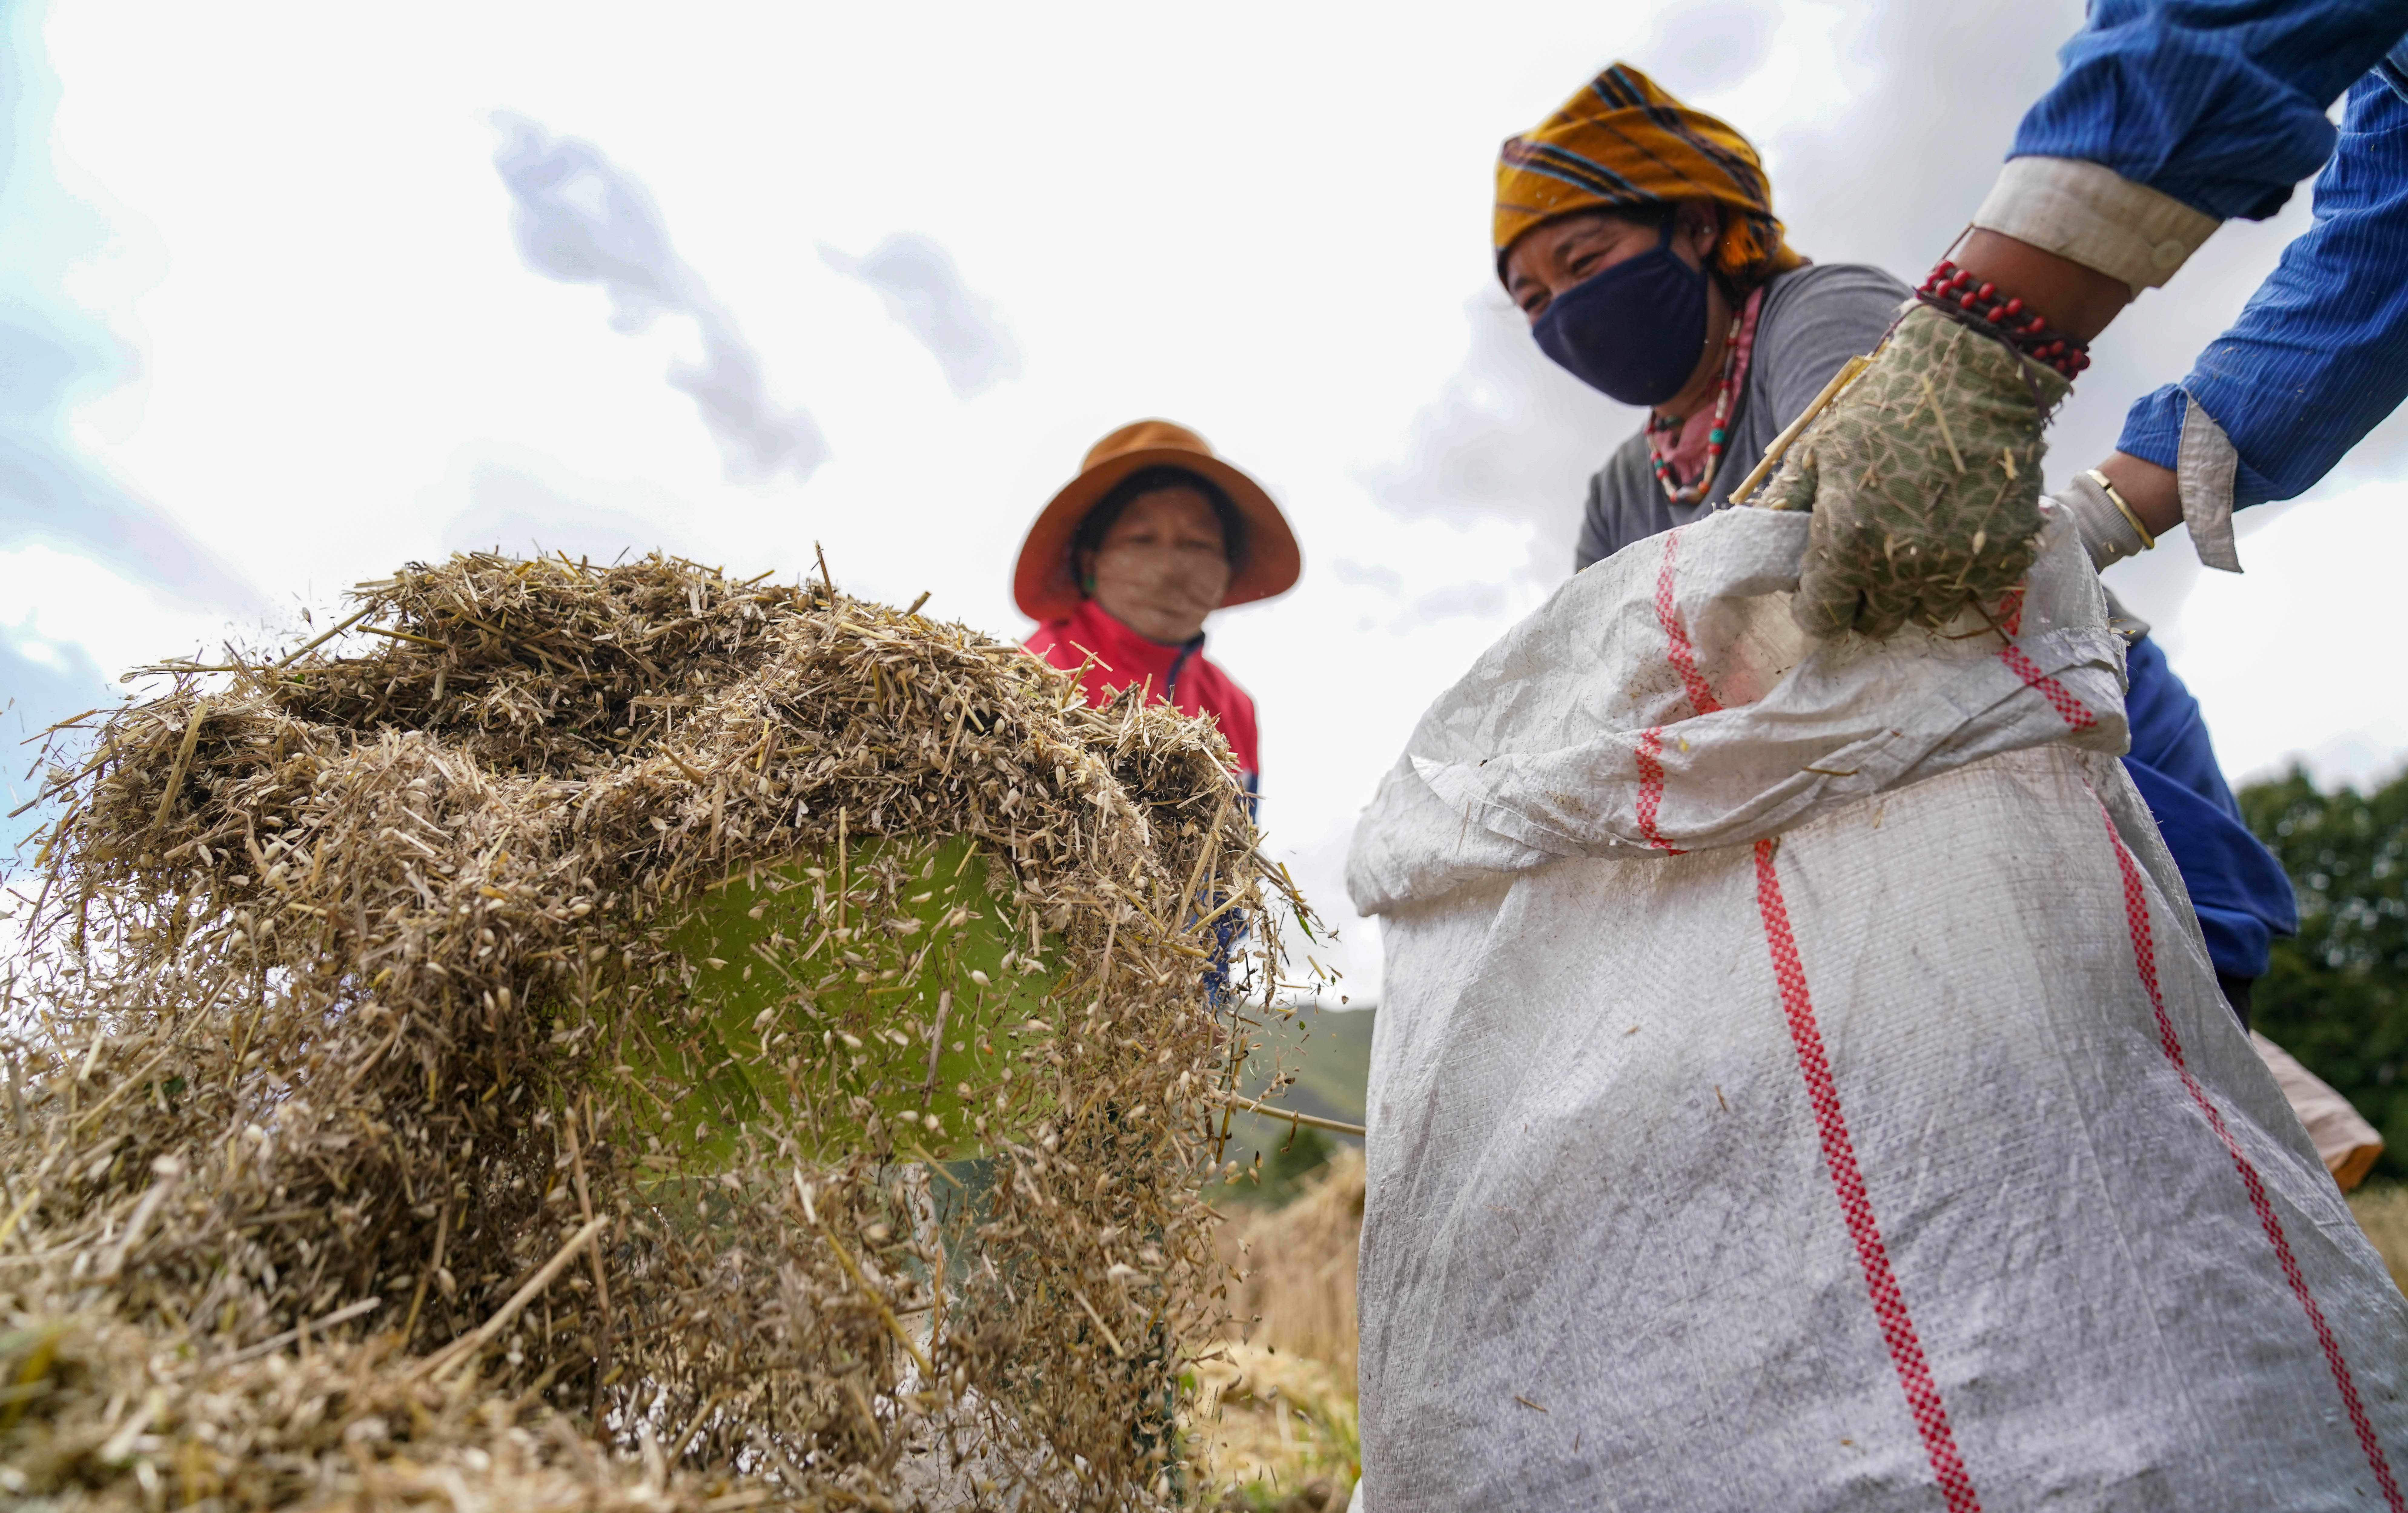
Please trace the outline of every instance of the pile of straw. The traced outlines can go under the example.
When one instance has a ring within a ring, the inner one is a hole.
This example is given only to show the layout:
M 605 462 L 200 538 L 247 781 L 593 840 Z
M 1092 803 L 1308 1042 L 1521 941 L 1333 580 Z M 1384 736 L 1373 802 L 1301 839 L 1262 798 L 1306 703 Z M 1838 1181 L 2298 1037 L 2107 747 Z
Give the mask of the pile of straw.
M 64 811 L 46 835 L 0 1020 L 0 1495 L 41 1506 L 896 1507 L 920 1504 L 932 1461 L 973 1506 L 1148 1506 L 1176 1482 L 1171 1395 L 1182 1343 L 1218 1333 L 1217 1263 L 1201 1200 L 1235 1002 L 1272 985 L 1271 903 L 1281 896 L 1211 727 L 1125 699 L 1091 710 L 1070 677 L 977 635 L 808 586 L 774 587 L 659 558 L 617 567 L 473 555 L 363 587 L 343 627 L 289 657 L 166 665 L 173 692 L 109 715 L 48 789 Z
M 1245 1339 L 1279 1351 L 1310 1357 L 1332 1366 L 1345 1382 L 1354 1380 L 1357 1345 L 1356 1291 L 1357 1261 L 1367 1192 L 1366 1160 L 1360 1149 L 1341 1148 L 1321 1172 L 1308 1179 L 1297 1198 L 1276 1209 L 1258 1211 L 1219 1232 L 1219 1246 L 1241 1279 L 1229 1299 L 1235 1322 Z

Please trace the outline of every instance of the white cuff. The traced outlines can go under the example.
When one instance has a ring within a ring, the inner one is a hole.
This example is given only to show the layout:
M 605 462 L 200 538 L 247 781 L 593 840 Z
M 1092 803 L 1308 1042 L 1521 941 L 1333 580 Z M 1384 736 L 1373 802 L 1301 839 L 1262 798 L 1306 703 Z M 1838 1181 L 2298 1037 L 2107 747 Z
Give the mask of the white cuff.
M 2193 544 L 2202 565 L 2235 573 L 2241 572 L 2233 531 L 2234 485 L 2238 463 L 2237 450 L 2221 427 L 2186 391 L 2186 405 L 2176 461 L 2177 485 L 2185 520 Z
M 2161 193 L 2127 179 L 2103 165 L 2082 160 L 2044 157 L 2011 158 L 1973 218 L 1973 226 L 2012 237 L 2127 282 L 2136 295 L 2146 288 L 2162 286 L 2220 224 L 2215 219 Z
M 2095 569 L 2100 569 L 2151 549 L 2155 542 L 2143 536 L 2136 521 L 2121 509 L 2100 483 L 2086 473 L 2074 476 L 2055 498 L 2072 516 L 2080 538 Z

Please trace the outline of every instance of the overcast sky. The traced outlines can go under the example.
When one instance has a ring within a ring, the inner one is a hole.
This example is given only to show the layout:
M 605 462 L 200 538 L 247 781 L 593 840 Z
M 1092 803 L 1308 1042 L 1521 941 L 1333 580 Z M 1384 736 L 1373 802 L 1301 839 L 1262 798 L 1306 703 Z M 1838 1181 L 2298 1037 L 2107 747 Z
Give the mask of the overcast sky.
M 1494 149 L 1617 57 L 1727 118 L 1764 148 L 1794 244 L 1821 262 L 1870 261 L 1915 279 L 1967 220 L 2081 6 L 1811 3 L 1415 5 L 1038 6 L 148 6 L 5 4 L 9 138 L 0 227 L 0 670 L 12 735 L 97 701 L 123 667 L 331 606 L 346 584 L 459 548 L 666 549 L 748 573 L 800 574 L 818 540 L 846 588 L 1020 636 L 1006 585 L 1021 530 L 1103 432 L 1153 414 L 1191 425 L 1270 487 L 1296 521 L 1308 565 L 1296 593 L 1215 619 L 1211 651 L 1260 702 L 1269 831 L 1324 910 L 1349 920 L 1337 869 L 1354 818 L 1428 698 L 1567 574 L 1583 479 L 1637 421 L 1541 359 L 1495 286 L 1486 236 Z M 2386 772 L 2408 749 L 2408 678 L 2359 673 L 2390 639 L 2388 570 L 2408 542 L 2393 492 L 2408 461 L 2390 426 L 2309 501 L 2243 517 L 2243 578 L 2204 575 L 2181 539 L 2114 575 L 2193 684 L 2236 778 L 2307 751 L 2336 778 Z M 2276 222 L 2229 228 L 2110 334 L 2057 433 L 2052 478 L 2103 456 L 2130 398 L 2179 375 L 2304 222 L 2305 191 Z M 1338 955 L 1359 991 L 1376 982 L 1376 933 L 1357 925 Z

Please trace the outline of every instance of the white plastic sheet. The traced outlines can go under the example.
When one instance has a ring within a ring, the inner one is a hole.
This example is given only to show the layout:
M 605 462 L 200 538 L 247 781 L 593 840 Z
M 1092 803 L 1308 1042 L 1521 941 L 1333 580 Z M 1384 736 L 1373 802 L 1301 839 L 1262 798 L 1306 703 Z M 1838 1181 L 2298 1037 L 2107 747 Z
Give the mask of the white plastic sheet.
M 1374 1513 L 1424 1509 L 2408 1508 L 2408 1311 L 2217 990 L 2178 877 L 2122 767 L 2121 652 L 2071 531 L 2054 526 L 2019 616 L 1877 643 L 1804 644 L 1785 611 L 1807 520 L 1742 509 L 1638 544 L 1582 575 L 1490 651 L 1428 712 L 1357 831 L 1348 877 L 1357 906 L 1382 916 L 1387 967 L 1374 1052 L 1360 1295 L 1364 1503 Z

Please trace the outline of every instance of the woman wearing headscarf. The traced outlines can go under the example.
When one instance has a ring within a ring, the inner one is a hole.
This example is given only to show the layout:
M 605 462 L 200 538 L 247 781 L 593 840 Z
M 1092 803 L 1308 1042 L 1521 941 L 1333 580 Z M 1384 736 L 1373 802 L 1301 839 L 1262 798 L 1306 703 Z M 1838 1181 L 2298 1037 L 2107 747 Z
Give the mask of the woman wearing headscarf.
M 1758 154 L 1735 129 L 1679 103 L 1634 68 L 1610 67 L 1535 130 L 1506 141 L 1498 166 L 1493 244 L 1498 273 L 1549 357 L 1612 398 L 1647 408 L 1647 420 L 1593 478 L 1575 554 L 1580 568 L 1724 507 L 1772 439 L 1803 412 L 1851 358 L 1874 350 L 1913 294 L 1875 267 L 1811 264 L 1786 245 Z M 1678 1448 L 1701 1424 L 1719 1445 L 1776 1434 L 1778 1377 L 1717 1382 L 1713 1398 L 1680 1396 L 1716 1364 L 1693 1351 L 1683 1319 L 1646 1320 L 1634 1336 L 1606 1339 L 1567 1324 L 1555 1330 L 1555 1363 L 1652 1351 L 1668 1377 L 1662 1398 L 1633 1403 L 1619 1429 L 1565 1435 L 1542 1453 L 1519 1455 L 1546 1404 L 1529 1397 L 1475 1402 L 1452 1377 L 1425 1380 L 1437 1333 L 1419 1299 L 1457 1280 L 1432 1254 L 1429 1232 L 1450 1223 L 1448 1177 L 1388 1167 L 1381 1151 L 1443 1110 L 1389 1101 L 1378 1079 L 1386 1051 L 1374 1050 L 1370 1187 L 1361 1262 L 1363 1433 L 1369 1508 L 1672 1506 L 1648 1492 L 1680 1478 Z M 2223 943 L 2207 932 L 2220 977 L 2246 964 L 2251 929 L 2261 971 L 2266 933 L 2289 921 L 2289 889 L 2232 815 L 2213 843 L 2158 813 L 2193 899 L 2235 900 Z M 2145 640 L 2130 660 L 2134 777 L 2154 808 L 2161 800 L 2142 767 L 2211 808 L 2231 808 L 2194 703 Z M 1874 1506 L 1896 1480 L 1920 1480 L 1910 1462 L 1877 1467 L 1856 1428 L 1810 1446 L 1801 1436 L 1760 1458 L 1776 1486 L 1794 1464 L 1811 1479 L 1842 1457 L 1826 1506 Z M 1480 1326 L 1504 1335 L 1531 1300 L 1550 1296 L 1551 1277 L 1512 1272 L 1461 1277 Z M 1745 1254 L 1745 1199 L 1778 1161 L 1741 1171 L 1727 1190 L 1663 1193 L 1665 1208 L 1724 1206 L 1733 1255 Z M 1564 1247 L 1559 1264 L 1609 1312 L 1629 1279 L 1599 1269 L 1579 1246 Z M 1512 1170 L 1516 1150 L 1504 1133 L 1477 1157 L 1483 1178 Z M 1668 1273 L 1711 1275 L 1727 1256 L 1664 1253 Z M 1745 1117 L 1718 1085 L 1697 1088 L 1703 1118 Z M 1656 1130 L 1597 1131 L 1598 1151 L 1648 1145 Z M 1851 1422 L 1875 1399 L 1835 1386 L 1831 1411 Z M 1720 1506 L 1805 1506 L 1747 1492 L 1734 1485 Z M 1433 1036 L 1442 1029 L 1383 1017 L 1380 1035 Z M 1941 1506 L 1941 1492 L 1922 1484 L 1899 1506 Z M 1591 1176 L 1568 1153 L 1557 1180 Z M 2244 1019 L 2247 983 L 2224 983 Z M 1832 1330 L 1866 1328 L 1858 1315 L 1832 1320 Z M 1484 1460 L 1479 1451 L 1501 1443 L 1517 1451 Z M 1626 1180 L 1611 1163 L 1598 1180 Z
M 1773 437 L 1799 415 L 1851 357 L 1872 351 L 1912 296 L 1901 282 L 1871 266 L 1811 264 L 1786 246 L 1760 160 L 1747 139 L 1728 124 L 1683 105 L 1632 67 L 1612 65 L 1533 132 L 1509 139 L 1500 151 L 1493 232 L 1499 272 L 1550 357 L 1614 398 L 1653 407 L 1646 423 L 1593 478 L 1575 558 L 1578 568 L 1723 506 Z M 2182 872 L 2227 998 L 2245 1026 L 2252 981 L 2267 970 L 2272 938 L 2297 932 L 2294 893 L 2277 861 L 2248 831 L 2216 762 L 2196 703 L 2137 620 L 2116 607 L 2116 625 L 2128 635 L 2131 750 L 2125 760 Z
M 1885 271 L 1858 264 L 1813 264 L 1786 244 L 1761 161 L 1747 139 L 1724 121 L 1683 105 L 1633 67 L 1616 63 L 1533 130 L 1505 141 L 1498 166 L 1493 234 L 1498 274 L 1549 357 L 1612 398 L 1648 409 L 1646 421 L 1593 478 L 1574 560 L 1581 569 L 1630 543 L 1719 509 L 1767 446 L 1850 357 L 1871 350 L 1911 292 Z
M 1268 598 L 1291 589 L 1300 575 L 1300 550 L 1280 509 L 1258 482 L 1219 457 L 1197 433 L 1164 420 L 1146 420 L 1119 428 L 1091 448 L 1078 475 L 1044 507 L 1027 534 L 1013 576 L 1015 602 L 1038 625 L 1023 644 L 1055 666 L 1079 672 L 1089 703 L 1100 705 L 1132 683 L 1143 686 L 1143 698 L 1217 721 L 1247 792 L 1258 791 L 1259 766 L 1255 709 L 1251 696 L 1203 653 L 1205 620 L 1215 608 Z

